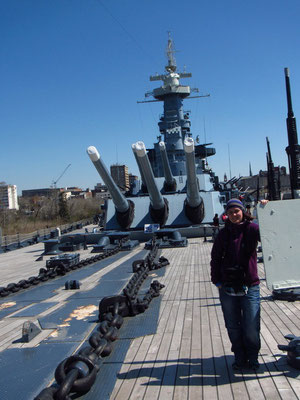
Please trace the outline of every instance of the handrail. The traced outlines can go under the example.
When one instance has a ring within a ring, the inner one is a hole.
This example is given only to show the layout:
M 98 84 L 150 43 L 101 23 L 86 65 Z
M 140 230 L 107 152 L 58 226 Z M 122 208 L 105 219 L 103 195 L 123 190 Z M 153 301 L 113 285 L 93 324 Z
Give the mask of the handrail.
M 22 247 L 21 244 L 23 242 L 32 242 L 32 243 L 40 241 L 44 239 L 48 239 L 51 234 L 57 227 L 57 226 L 53 227 L 40 229 L 30 233 L 19 233 L 12 235 L 8 235 L 0 237 L 0 248 L 5 250 L 8 246 L 15 245 L 18 247 Z M 90 220 L 85 219 L 71 223 L 60 225 L 58 227 L 63 234 L 64 231 L 75 230 L 78 225 L 82 224 L 83 226 L 91 223 Z

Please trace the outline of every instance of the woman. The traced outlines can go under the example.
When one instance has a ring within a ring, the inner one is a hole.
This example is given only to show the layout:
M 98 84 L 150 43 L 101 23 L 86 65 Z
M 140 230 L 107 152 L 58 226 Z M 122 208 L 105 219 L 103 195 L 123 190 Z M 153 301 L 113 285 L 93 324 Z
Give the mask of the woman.
M 224 228 L 219 233 L 214 243 L 211 254 L 211 281 L 218 287 L 222 309 L 226 326 L 235 358 L 233 365 L 234 370 L 246 367 L 256 370 L 259 368 L 258 355 L 260 348 L 260 302 L 259 279 L 257 269 L 257 256 L 256 251 L 257 243 L 260 239 L 258 225 L 252 222 L 252 217 L 246 213 L 242 202 L 238 199 L 232 199 L 227 203 L 225 212 L 228 217 Z M 268 202 L 263 200 L 262 204 Z

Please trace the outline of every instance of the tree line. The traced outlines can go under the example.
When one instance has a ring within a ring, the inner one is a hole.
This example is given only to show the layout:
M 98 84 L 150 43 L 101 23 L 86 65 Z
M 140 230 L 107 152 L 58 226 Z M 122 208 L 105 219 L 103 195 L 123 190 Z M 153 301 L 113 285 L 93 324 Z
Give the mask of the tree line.
M 2 235 L 12 235 L 18 233 L 29 233 L 40 229 L 53 227 L 86 219 L 92 219 L 101 213 L 101 204 L 104 202 L 99 199 L 93 198 L 88 199 L 78 198 L 65 199 L 64 193 L 50 197 L 34 197 L 30 198 L 22 197 L 19 198 L 19 210 L 0 210 L 0 226 L 2 229 Z

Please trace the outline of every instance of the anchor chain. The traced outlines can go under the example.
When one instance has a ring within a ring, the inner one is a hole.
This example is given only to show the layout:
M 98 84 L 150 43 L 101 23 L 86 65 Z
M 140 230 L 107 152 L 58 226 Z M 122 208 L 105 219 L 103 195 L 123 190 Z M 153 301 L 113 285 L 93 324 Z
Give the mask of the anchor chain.
M 59 265 L 47 269 L 45 268 L 40 268 L 38 276 L 32 276 L 25 280 L 21 280 L 17 283 L 11 283 L 4 287 L 0 287 L 0 297 L 6 297 L 19 291 L 30 287 L 35 286 L 42 282 L 45 282 L 58 276 L 63 276 L 73 270 L 78 269 L 91 264 L 99 261 L 117 253 L 120 251 L 123 238 L 121 239 L 119 245 L 115 248 L 98 255 L 90 257 L 78 262 L 73 265 L 68 265 L 63 262 Z
M 152 282 L 149 289 L 142 299 L 138 298 L 138 292 L 144 280 L 148 277 L 149 271 L 168 265 L 168 259 L 161 257 L 155 262 L 158 248 L 155 244 L 144 260 L 138 260 L 133 263 L 133 270 L 134 274 L 123 291 L 123 295 L 110 296 L 102 299 L 99 304 L 99 324 L 96 331 L 92 333 L 88 340 L 89 345 L 82 348 L 78 353 L 67 358 L 60 363 L 56 369 L 55 374 L 57 385 L 43 389 L 34 400 L 71 400 L 70 394 L 81 395 L 88 392 L 94 383 L 98 372 L 100 368 L 98 364 L 99 360 L 110 355 L 112 351 L 112 344 L 118 337 L 118 331 L 121 327 L 123 323 L 123 317 L 133 316 L 143 312 L 148 308 L 152 298 L 159 296 L 159 291 L 165 286 L 156 281 Z

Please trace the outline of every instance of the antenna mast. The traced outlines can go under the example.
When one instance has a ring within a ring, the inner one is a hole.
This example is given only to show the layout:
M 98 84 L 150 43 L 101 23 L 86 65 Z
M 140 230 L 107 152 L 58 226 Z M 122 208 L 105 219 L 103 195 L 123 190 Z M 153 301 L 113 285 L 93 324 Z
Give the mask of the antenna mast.
M 168 65 L 165 67 L 166 71 L 171 72 L 175 72 L 177 68 L 176 62 L 174 54 L 175 52 L 173 44 L 173 40 L 172 40 L 170 31 L 168 31 L 168 45 L 167 43 L 166 53 L 168 61 Z

